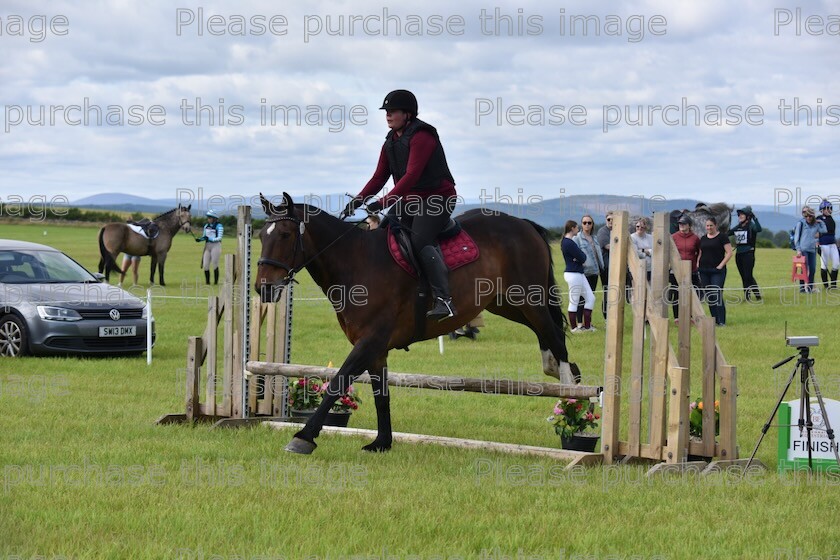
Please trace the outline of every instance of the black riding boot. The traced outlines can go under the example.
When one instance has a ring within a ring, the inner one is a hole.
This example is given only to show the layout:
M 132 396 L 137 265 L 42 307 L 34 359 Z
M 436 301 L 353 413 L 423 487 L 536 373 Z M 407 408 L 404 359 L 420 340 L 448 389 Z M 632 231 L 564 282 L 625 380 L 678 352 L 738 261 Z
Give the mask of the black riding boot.
M 220 269 L 216 268 L 214 270 L 214 284 L 216 285 L 218 284 L 219 274 L 219 270 Z
M 209 270 L 205 270 L 204 273 L 205 277 L 205 281 L 206 285 L 209 285 L 210 283 L 210 272 Z
M 824 269 L 820 269 L 821 277 L 822 282 L 826 289 L 829 287 L 829 279 L 828 270 Z
M 433 308 L 426 314 L 427 318 L 440 321 L 455 316 L 455 311 L 451 299 L 449 288 L 448 270 L 444 262 L 439 249 L 435 246 L 429 245 L 421 249 L 419 256 L 419 262 L 424 274 L 429 282 L 435 300 Z
M 830 289 L 836 289 L 837 285 L 838 274 L 838 270 L 835 269 L 830 272 L 830 278 L 831 280 L 830 285 Z

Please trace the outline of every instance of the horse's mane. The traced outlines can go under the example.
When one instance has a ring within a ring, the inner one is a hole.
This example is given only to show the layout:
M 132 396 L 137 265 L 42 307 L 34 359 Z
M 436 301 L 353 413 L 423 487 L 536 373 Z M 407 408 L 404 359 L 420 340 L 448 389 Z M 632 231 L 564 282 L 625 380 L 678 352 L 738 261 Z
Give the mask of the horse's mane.
M 163 218 L 176 211 L 183 207 L 180 206 L 175 208 L 174 208 L 162 213 L 157 216 L 156 216 L 151 220 L 154 221 Z

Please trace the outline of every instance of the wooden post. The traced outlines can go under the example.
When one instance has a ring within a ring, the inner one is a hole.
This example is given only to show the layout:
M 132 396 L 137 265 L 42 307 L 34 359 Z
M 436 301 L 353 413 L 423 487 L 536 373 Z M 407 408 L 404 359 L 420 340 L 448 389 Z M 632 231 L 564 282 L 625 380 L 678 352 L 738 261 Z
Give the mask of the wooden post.
M 720 366 L 720 389 L 721 393 L 720 400 L 720 459 L 725 460 L 734 460 L 738 459 L 736 420 L 737 416 L 737 374 L 735 366 Z
M 612 463 L 618 451 L 620 420 L 621 377 L 623 349 L 625 287 L 629 238 L 627 231 L 629 219 L 628 212 L 622 211 L 613 213 L 613 226 L 610 238 L 610 258 L 607 296 L 608 300 L 605 350 L 604 393 L 602 416 L 602 451 L 606 465 Z
M 679 463 L 685 461 L 688 447 L 689 429 L 689 369 L 680 367 L 676 367 L 669 370 L 670 385 L 668 435 L 668 442 L 665 459 L 667 463 Z
M 262 320 L 261 307 L 259 296 L 255 296 L 250 299 L 251 311 L 251 318 L 249 327 L 250 333 L 250 346 L 248 360 L 260 360 L 260 336 Z M 260 385 L 264 396 L 265 392 L 265 384 L 267 380 L 261 379 L 257 376 L 252 376 L 248 381 L 248 405 L 250 414 L 258 413 L 260 404 L 259 399 Z
M 186 404 L 185 408 L 187 421 L 191 423 L 200 412 L 199 394 L 200 390 L 199 382 L 200 380 L 200 356 L 202 352 L 202 346 L 201 337 L 192 336 L 188 338 L 188 348 L 186 370 Z
M 205 393 L 205 402 L 202 408 L 202 413 L 208 415 L 212 416 L 216 415 L 216 385 L 217 363 L 217 345 L 218 313 L 219 299 L 215 296 L 211 296 L 208 300 L 208 322 L 203 339 L 204 346 L 206 349 L 206 356 L 204 360 L 206 382 Z
M 715 443 L 714 413 L 716 366 L 716 351 L 715 322 L 712 317 L 703 317 L 699 322 L 702 344 L 703 357 L 702 364 L 702 398 L 704 406 L 702 416 L 703 424 L 702 443 L 704 456 L 714 456 Z
M 225 281 L 222 289 L 223 317 L 223 344 L 224 348 L 223 359 L 223 401 L 221 415 L 228 417 L 232 416 L 232 394 L 234 381 L 232 376 L 233 366 L 234 326 L 234 286 L 236 275 L 236 269 L 237 259 L 235 255 L 229 254 L 225 256 Z
M 662 212 L 654 213 L 653 228 L 653 239 L 651 283 L 653 310 L 657 317 L 668 318 L 668 308 L 665 295 L 668 285 L 670 266 L 670 253 L 672 242 L 670 235 L 669 214 Z
M 645 362 L 644 358 L 645 353 L 646 314 L 648 292 L 647 288 L 645 260 L 638 257 L 632 244 L 628 244 L 627 255 L 633 280 L 633 292 L 631 305 L 633 312 L 633 321 L 630 380 L 630 395 L 628 425 L 628 455 L 640 456 L 641 446 L 641 426 Z M 644 441 L 649 441 L 645 436 Z
M 678 281 L 679 299 L 678 309 L 681 319 L 678 329 L 678 362 L 682 368 L 690 368 L 690 356 L 692 315 L 691 310 L 691 300 L 693 293 L 693 287 L 691 278 L 692 270 L 692 262 L 680 260 L 679 264 L 679 268 L 675 270 L 675 275 Z
M 650 408 L 651 412 L 650 421 L 650 445 L 651 455 L 656 458 L 661 458 L 666 437 L 665 428 L 666 418 L 665 411 L 668 398 L 666 383 L 666 379 L 668 368 L 669 347 L 668 334 L 668 319 L 660 317 L 650 316 L 650 323 L 652 339 L 650 388 L 651 400 Z

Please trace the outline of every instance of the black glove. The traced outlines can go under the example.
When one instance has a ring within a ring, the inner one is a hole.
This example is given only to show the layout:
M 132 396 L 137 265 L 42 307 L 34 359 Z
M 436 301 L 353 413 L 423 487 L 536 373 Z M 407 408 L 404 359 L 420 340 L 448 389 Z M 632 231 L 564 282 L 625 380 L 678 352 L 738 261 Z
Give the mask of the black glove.
M 202 240 L 202 238 L 195 238 L 195 241 L 196 243 L 200 243 Z
M 355 210 L 360 207 L 363 203 L 363 199 L 357 196 L 350 200 L 340 214 L 340 219 L 344 219 L 354 214 Z
M 366 208 L 369 213 L 377 213 L 381 211 L 383 207 L 381 199 L 367 204 Z

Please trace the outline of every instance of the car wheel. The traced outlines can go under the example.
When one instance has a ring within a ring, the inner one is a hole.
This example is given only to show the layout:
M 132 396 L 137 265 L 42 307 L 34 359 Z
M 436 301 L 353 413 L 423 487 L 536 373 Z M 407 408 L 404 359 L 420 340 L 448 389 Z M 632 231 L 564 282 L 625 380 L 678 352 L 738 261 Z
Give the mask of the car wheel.
M 0 356 L 13 357 L 21 356 L 28 353 L 28 344 L 26 327 L 23 321 L 15 315 L 9 314 L 0 318 Z

